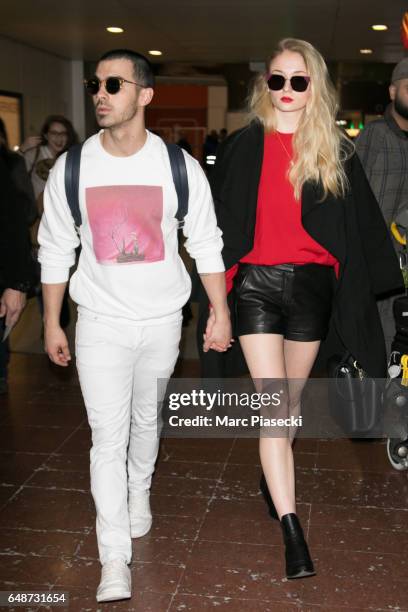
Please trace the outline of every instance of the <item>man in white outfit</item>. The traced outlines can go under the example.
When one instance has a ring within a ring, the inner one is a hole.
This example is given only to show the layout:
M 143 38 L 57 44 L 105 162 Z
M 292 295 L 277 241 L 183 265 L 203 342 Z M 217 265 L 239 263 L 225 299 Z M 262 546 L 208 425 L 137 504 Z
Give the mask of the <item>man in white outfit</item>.
M 99 602 L 131 597 L 131 580 L 128 565 L 131 560 L 131 537 L 140 537 L 149 531 L 152 520 L 149 501 L 150 485 L 159 446 L 157 427 L 157 379 L 167 379 L 171 376 L 178 356 L 182 317 L 181 310 L 190 295 L 190 278 L 178 254 L 176 210 L 177 200 L 167 149 L 161 138 L 145 129 L 144 110 L 153 97 L 154 78 L 150 64 L 145 57 L 126 49 L 107 52 L 98 62 L 95 77 L 85 84 L 92 96 L 100 131 L 85 142 L 82 151 L 79 192 L 82 223 L 78 237 L 65 194 L 64 177 L 66 154 L 60 156 L 51 172 L 44 195 L 44 212 L 39 232 L 44 304 L 45 348 L 51 360 L 58 365 L 67 366 L 71 358 L 66 337 L 59 324 L 59 312 L 70 269 L 75 261 L 75 249 L 81 242 L 82 248 L 78 266 L 70 281 L 70 294 L 79 306 L 76 339 L 76 358 L 82 392 L 92 433 L 91 466 L 91 488 L 96 508 L 96 530 L 102 574 L 96 597 Z M 194 259 L 213 308 L 204 339 L 204 350 L 224 351 L 230 346 L 231 330 L 226 299 L 221 232 L 217 227 L 209 186 L 197 161 L 185 153 L 189 188 L 189 205 L 184 227 L 187 250 Z

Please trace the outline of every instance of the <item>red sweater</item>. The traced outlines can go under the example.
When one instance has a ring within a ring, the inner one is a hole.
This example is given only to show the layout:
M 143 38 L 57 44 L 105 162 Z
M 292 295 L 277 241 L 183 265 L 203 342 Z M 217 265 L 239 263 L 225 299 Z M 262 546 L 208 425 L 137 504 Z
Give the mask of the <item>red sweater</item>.
M 301 202 L 295 199 L 293 188 L 287 176 L 292 156 L 292 134 L 278 133 L 274 132 L 265 135 L 264 144 L 264 157 L 258 191 L 256 222 L 253 249 L 240 260 L 243 263 L 249 263 L 259 265 L 274 265 L 286 263 L 301 265 L 311 263 L 337 267 L 337 260 L 311 237 L 304 229 L 301 222 Z M 231 291 L 238 264 L 226 271 L 227 292 Z

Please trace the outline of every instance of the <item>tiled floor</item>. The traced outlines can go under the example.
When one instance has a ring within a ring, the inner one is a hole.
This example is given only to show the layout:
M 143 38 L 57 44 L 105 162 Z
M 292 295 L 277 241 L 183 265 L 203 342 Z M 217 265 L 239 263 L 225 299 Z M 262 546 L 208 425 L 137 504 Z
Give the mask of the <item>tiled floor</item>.
M 13 355 L 9 397 L 0 399 L 0 590 L 65 590 L 70 592 L 70 610 L 130 610 L 144 612 L 182 612 L 219 609 L 234 612 L 372 610 L 408 610 L 408 474 L 395 472 L 387 462 L 384 444 L 378 442 L 298 440 L 295 447 L 298 500 L 298 510 L 307 534 L 318 574 L 314 578 L 291 582 L 284 579 L 283 551 L 278 523 L 269 519 L 257 489 L 260 471 L 256 440 L 225 439 L 164 439 L 152 490 L 153 528 L 148 535 L 133 542 L 133 596 L 131 601 L 97 606 L 94 596 L 100 573 L 95 540 L 93 503 L 89 491 L 89 431 L 75 373 L 54 369 L 43 355 Z M 193 377 L 198 372 L 196 362 L 184 362 L 177 371 Z

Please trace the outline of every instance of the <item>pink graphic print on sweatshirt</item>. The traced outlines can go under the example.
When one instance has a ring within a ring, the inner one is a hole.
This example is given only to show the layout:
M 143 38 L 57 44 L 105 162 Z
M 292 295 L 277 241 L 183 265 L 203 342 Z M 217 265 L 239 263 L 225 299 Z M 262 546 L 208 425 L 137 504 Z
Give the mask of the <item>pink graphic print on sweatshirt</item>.
M 164 244 L 161 226 L 163 211 L 163 195 L 161 186 L 123 185 L 92 187 L 86 189 L 86 203 L 90 227 L 92 235 L 94 252 L 98 263 L 106 265 L 143 263 L 160 261 L 164 259 Z

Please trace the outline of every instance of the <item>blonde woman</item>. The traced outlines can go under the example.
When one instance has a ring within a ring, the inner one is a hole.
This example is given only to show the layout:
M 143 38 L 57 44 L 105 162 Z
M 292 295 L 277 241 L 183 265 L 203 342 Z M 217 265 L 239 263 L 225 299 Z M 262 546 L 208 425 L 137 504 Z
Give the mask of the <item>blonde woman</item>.
M 308 378 L 321 342 L 325 338 L 331 321 L 341 341 L 371 377 L 385 376 L 384 342 L 374 295 L 401 286 L 401 273 L 381 213 L 351 144 L 335 124 L 337 101 L 324 60 L 312 45 L 302 40 L 286 39 L 280 42 L 267 65 L 267 73 L 256 78 L 250 97 L 248 126 L 229 136 L 220 148 L 211 182 L 219 224 L 223 232 L 227 287 L 234 286 L 235 329 L 251 376 L 257 388 L 266 388 L 275 378 L 288 380 L 289 400 L 285 409 L 294 414 L 299 413 L 302 382 Z M 299 578 L 314 575 L 315 571 L 296 511 L 294 464 L 292 449 L 293 431 L 260 436 L 260 458 L 263 470 L 261 489 L 268 503 L 271 516 L 280 520 L 286 549 L 286 578 Z M 234 374 L 226 366 L 229 356 L 210 353 L 203 355 L 204 373 L 213 376 Z M 211 330 L 211 313 L 206 327 Z

